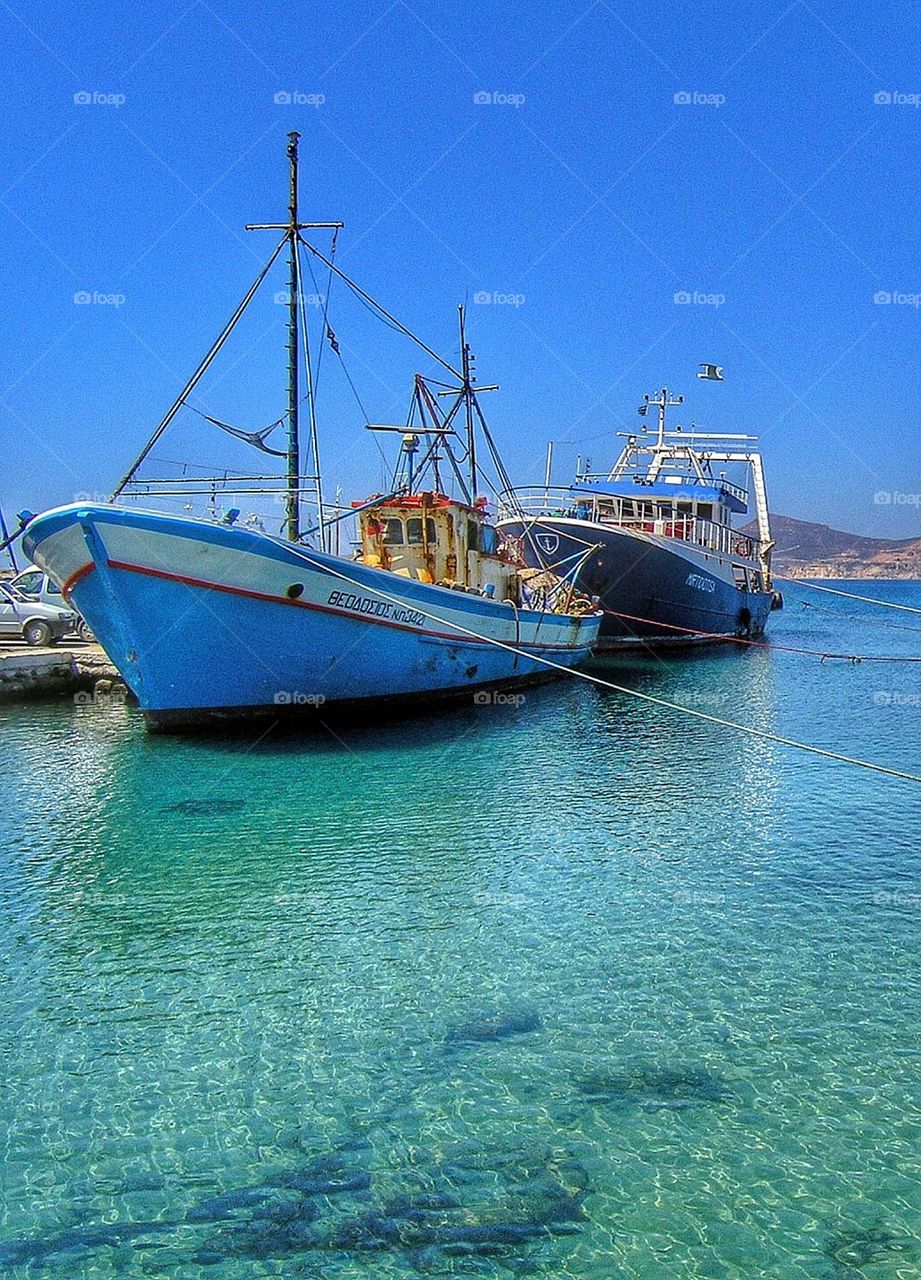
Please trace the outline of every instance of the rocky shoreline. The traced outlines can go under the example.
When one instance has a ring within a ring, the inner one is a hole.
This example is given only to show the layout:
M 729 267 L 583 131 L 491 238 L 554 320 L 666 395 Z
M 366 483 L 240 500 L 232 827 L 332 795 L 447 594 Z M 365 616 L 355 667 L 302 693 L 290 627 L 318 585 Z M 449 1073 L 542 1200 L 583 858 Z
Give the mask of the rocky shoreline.
M 14 702 L 67 695 L 84 695 L 90 700 L 100 696 L 127 698 L 128 694 L 115 668 L 99 645 L 83 645 L 73 648 L 46 648 L 10 647 L 0 650 L 0 702 Z

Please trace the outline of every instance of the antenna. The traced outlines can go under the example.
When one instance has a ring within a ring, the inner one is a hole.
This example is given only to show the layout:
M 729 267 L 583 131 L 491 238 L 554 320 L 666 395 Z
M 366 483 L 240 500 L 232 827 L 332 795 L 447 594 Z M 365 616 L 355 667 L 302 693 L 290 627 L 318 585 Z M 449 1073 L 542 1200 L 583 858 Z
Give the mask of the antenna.
M 655 406 L 658 410 L 658 430 L 656 447 L 661 449 L 664 445 L 666 430 L 666 412 L 668 408 L 677 407 L 684 403 L 684 396 L 671 397 L 667 388 L 663 388 L 656 396 L 645 395 L 643 404 L 638 409 L 639 415 L 645 417 L 649 406 Z
M 469 346 L 466 341 L 465 332 L 465 313 L 463 303 L 458 308 L 461 355 L 462 391 L 465 407 L 468 460 L 469 488 L 471 501 L 475 501 L 478 487 L 477 480 L 476 447 L 473 412 L 472 367 L 472 360 Z

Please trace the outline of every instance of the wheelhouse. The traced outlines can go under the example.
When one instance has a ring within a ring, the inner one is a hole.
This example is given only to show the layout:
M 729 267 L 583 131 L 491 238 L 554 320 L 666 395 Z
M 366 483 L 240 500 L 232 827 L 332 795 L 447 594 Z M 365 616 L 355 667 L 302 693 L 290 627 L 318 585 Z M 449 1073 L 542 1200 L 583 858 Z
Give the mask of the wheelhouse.
M 577 482 L 570 491 L 573 502 L 573 512 L 578 518 L 631 529 L 638 532 L 691 542 L 721 554 L 751 558 L 755 551 L 754 540 L 733 528 L 733 517 L 748 511 L 748 494 L 739 486 L 722 478 L 709 484 L 675 477 L 651 482 L 639 478 L 632 482 Z
M 359 504 L 359 557 L 363 563 L 424 582 L 476 591 L 503 599 L 514 599 L 516 595 L 516 566 L 501 543 L 495 526 L 488 522 L 485 501 L 481 499 L 472 506 L 437 492 L 423 492 L 384 499 L 376 505 Z

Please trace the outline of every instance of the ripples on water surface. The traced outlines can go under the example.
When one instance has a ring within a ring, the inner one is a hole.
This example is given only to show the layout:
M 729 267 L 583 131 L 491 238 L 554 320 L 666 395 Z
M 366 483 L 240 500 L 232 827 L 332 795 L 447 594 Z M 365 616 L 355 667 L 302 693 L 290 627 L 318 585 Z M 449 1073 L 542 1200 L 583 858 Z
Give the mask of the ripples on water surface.
M 3 1206 L 0 1270 L 14 1277 L 50 1277 L 461 1276 L 891 1278 L 921 1275 L 921 1058 L 917 953 L 921 900 L 918 787 L 802 755 L 571 682 L 531 692 L 522 708 L 486 708 L 340 734 L 222 741 L 149 738 L 130 710 L 49 705 L 0 711 L 2 772 Z M 841 665 L 752 650 L 633 665 L 613 677 L 691 706 L 921 773 L 921 689 L 913 666 Z M 825 649 L 921 653 L 921 618 L 881 614 L 918 631 L 870 627 L 797 606 L 771 620 L 775 640 Z M 871 583 L 872 593 L 921 604 L 917 587 Z

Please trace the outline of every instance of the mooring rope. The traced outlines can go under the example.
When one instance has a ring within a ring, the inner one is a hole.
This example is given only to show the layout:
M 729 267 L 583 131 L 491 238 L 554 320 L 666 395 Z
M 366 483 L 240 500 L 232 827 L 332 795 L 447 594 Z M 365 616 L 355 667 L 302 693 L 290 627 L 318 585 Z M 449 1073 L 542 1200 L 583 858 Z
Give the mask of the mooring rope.
M 821 586 L 807 579 L 780 577 L 775 580 L 806 587 L 813 590 L 881 606 L 921 615 L 921 608 L 865 596 L 859 594 Z
M 747 646 L 816 657 L 822 661 L 829 660 L 849 661 L 856 664 L 863 662 L 892 662 L 921 663 L 921 656 L 883 655 L 869 655 L 818 650 L 801 647 L 780 644 L 767 640 L 757 640 L 753 638 L 703 631 L 607 609 L 601 609 L 605 614 L 629 621 L 641 623 L 679 632 L 709 640 L 724 641 Z M 644 636 L 638 635 L 634 637 L 640 641 L 644 641 Z
M 879 617 L 867 618 L 858 618 L 853 614 L 837 608 L 825 606 L 801 599 L 794 599 L 794 602 L 800 604 L 803 608 L 834 617 L 838 619 L 854 622 L 858 621 L 864 625 L 869 625 L 910 632 L 914 634 L 921 634 L 921 628 L 895 623 Z
M 921 776 L 840 753 L 695 709 L 603 679 L 591 673 L 572 668 L 536 654 L 529 653 L 519 647 L 476 632 L 460 624 L 431 613 L 414 603 L 413 608 L 425 618 L 481 642 L 485 642 L 550 669 L 594 685 L 636 698 L 653 705 L 692 716 L 700 720 L 807 753 L 903 780 L 921 784 Z M 290 551 L 312 567 L 401 607 L 405 605 L 405 600 L 347 575 L 318 560 L 303 550 L 292 546 Z

